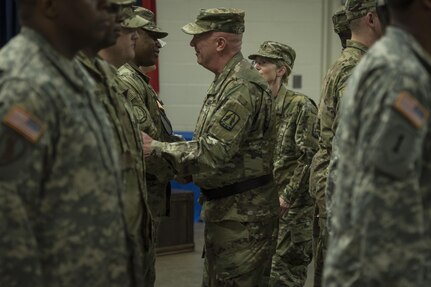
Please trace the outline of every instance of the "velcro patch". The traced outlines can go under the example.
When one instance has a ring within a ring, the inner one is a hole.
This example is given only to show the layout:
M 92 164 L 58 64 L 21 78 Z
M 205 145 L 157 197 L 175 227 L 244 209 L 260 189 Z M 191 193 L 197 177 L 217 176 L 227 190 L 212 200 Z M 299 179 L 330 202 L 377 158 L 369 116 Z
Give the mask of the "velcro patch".
M 240 120 L 240 116 L 236 113 L 232 111 L 227 111 L 226 113 L 220 121 L 220 125 L 226 129 L 230 131 L 234 130 L 233 129 Z
M 147 114 L 145 110 L 142 107 L 135 105 L 134 104 L 133 108 L 135 116 L 137 119 L 139 123 L 144 123 L 147 119 Z
M 3 123 L 14 130 L 25 138 L 33 144 L 37 143 L 43 134 L 45 130 L 45 125 L 36 117 L 26 111 L 22 108 L 17 106 L 13 106 L 9 111 L 3 119 Z
M 415 98 L 407 91 L 402 91 L 396 99 L 394 103 L 394 108 L 402 114 L 413 126 L 417 128 L 421 128 L 425 124 L 427 120 L 429 115 L 429 111 L 419 103 L 419 101 Z

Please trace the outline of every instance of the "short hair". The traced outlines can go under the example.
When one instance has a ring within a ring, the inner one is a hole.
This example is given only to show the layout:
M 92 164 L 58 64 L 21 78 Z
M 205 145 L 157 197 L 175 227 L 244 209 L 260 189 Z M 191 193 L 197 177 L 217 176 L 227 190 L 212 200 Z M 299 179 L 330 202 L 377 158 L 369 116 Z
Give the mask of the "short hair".
M 415 0 L 386 0 L 387 5 L 391 8 L 396 10 L 400 10 L 408 8 Z
M 281 60 L 274 60 L 272 61 L 276 66 L 277 68 L 281 68 L 283 66 L 285 67 L 286 71 L 282 77 L 281 80 L 283 83 L 287 83 L 288 78 L 291 72 L 290 68 L 287 66 L 285 61 Z

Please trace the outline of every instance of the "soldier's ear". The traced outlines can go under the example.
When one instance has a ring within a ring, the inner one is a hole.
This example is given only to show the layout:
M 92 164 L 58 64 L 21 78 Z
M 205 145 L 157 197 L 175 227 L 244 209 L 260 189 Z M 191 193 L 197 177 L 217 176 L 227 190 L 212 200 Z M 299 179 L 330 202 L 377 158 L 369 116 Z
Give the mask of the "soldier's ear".
M 277 77 L 282 77 L 286 72 L 287 74 L 287 68 L 285 66 L 281 66 L 279 69 L 278 67 L 276 73 Z
M 216 40 L 216 51 L 219 52 L 223 51 L 226 47 L 226 43 L 227 44 L 226 38 L 222 37 L 217 37 Z
M 39 1 L 41 9 L 43 12 L 43 13 L 47 18 L 52 19 L 56 18 L 58 14 L 57 5 L 58 1 L 52 0 L 41 0 Z

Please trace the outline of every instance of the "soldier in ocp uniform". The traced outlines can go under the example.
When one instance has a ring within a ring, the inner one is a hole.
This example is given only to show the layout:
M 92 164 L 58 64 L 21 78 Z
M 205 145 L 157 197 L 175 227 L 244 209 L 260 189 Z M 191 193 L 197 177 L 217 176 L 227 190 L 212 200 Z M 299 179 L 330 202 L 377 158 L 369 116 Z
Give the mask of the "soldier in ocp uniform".
M 338 123 L 338 115 L 339 109 L 348 79 L 356 65 L 372 44 L 380 37 L 382 33 L 380 23 L 375 10 L 376 0 L 347 0 L 345 7 L 347 17 L 352 34 L 352 38 L 347 43 L 340 56 L 328 72 L 324 80 L 321 96 L 319 102 L 318 119 L 316 123 L 316 128 L 319 135 L 319 149 L 313 159 L 311 167 L 310 182 L 310 192 L 315 201 L 316 215 L 315 220 L 319 227 L 320 235 L 313 244 L 317 248 L 313 251 L 315 266 L 315 277 L 314 275 L 315 286 L 321 286 L 324 259 L 326 253 L 328 237 L 327 218 L 328 211 L 326 202 L 331 199 L 324 194 L 327 186 L 328 169 L 332 152 L 332 142 Z
M 202 216 L 205 221 L 205 265 L 203 286 L 266 286 L 265 272 L 269 270 L 274 247 L 272 236 L 278 222 L 279 208 L 277 191 L 274 186 L 272 174 L 272 154 L 274 143 L 274 123 L 272 99 L 266 83 L 241 53 L 242 35 L 244 31 L 244 11 L 238 9 L 214 8 L 201 10 L 195 22 L 185 25 L 182 29 L 185 33 L 193 35 L 190 45 L 195 49 L 198 63 L 215 74 L 214 80 L 208 90 L 196 127 L 193 140 L 189 142 L 165 143 L 157 141 L 146 135 L 144 139 L 144 151 L 146 156 L 165 159 L 179 175 L 193 175 L 194 182 L 201 187 L 203 206 Z
M 317 115 L 317 106 L 310 98 L 302 94 L 289 90 L 286 86 L 288 78 L 292 70 L 296 56 L 295 51 L 288 45 L 273 41 L 266 41 L 260 47 L 258 52 L 248 57 L 253 60 L 256 68 L 269 85 L 275 98 L 276 133 L 276 143 L 274 153 L 274 178 L 279 197 L 281 212 L 280 216 L 276 252 L 272 260 L 270 286 L 282 286 L 299 287 L 304 286 L 307 275 L 307 268 L 312 258 L 312 234 L 313 202 L 308 191 L 309 169 L 312 157 L 317 150 L 317 136 L 312 132 Z
M 114 132 L 104 108 L 93 92 L 95 84 L 73 57 L 81 48 L 100 41 L 105 34 L 110 17 L 108 1 L 55 1 L 56 5 L 45 5 L 46 1 L 29 1 L 19 0 L 17 4 L 22 27 L 20 34 L 10 41 L 0 52 L 0 159 L 0 286 L 38 287 L 107 286 L 132 286 L 131 268 L 121 198 L 123 188 L 119 158 L 119 148 L 114 140 Z
M 106 31 L 105 37 L 93 45 L 86 48 L 78 54 L 78 59 L 96 83 L 96 95 L 103 104 L 105 109 L 114 128 L 114 138 L 120 149 L 120 153 L 123 183 L 125 187 L 122 198 L 129 242 L 133 252 L 130 263 L 133 267 L 134 282 L 136 286 L 152 286 L 154 282 L 148 279 L 154 264 L 152 220 L 150 211 L 147 202 L 147 194 L 145 178 L 145 164 L 143 154 L 141 137 L 138 124 L 133 114 L 132 107 L 118 85 L 119 78 L 116 74 L 116 69 L 97 55 L 99 50 L 110 46 L 116 43 L 116 30 L 123 28 L 135 29 L 147 24 L 145 20 L 134 15 L 131 5 L 135 2 L 130 0 L 111 0 L 113 6 L 111 10 L 117 12 L 111 26 Z
M 431 40 L 427 27 L 431 27 L 431 2 L 423 0 L 386 0 L 390 10 L 391 24 L 387 29 L 384 37 L 371 48 L 358 65 L 350 79 L 343 101 L 339 126 L 335 138 L 334 146 L 338 152 L 337 174 L 332 209 L 332 225 L 325 269 L 325 287 L 374 286 L 431 286 L 431 165 L 431 121 L 429 115 L 431 108 Z

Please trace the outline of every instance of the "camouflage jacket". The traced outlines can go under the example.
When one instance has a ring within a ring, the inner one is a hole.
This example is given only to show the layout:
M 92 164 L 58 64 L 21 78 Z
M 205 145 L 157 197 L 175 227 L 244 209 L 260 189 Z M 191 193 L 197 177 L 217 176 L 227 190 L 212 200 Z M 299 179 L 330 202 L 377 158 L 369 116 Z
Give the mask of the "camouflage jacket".
M 120 198 L 122 188 L 118 148 L 113 140 L 113 131 L 103 107 L 92 92 L 94 83 L 77 62 L 63 58 L 42 36 L 25 26 L 19 35 L 10 41 L 0 52 L 0 114 L 2 121 L 0 128 L 0 188 L 2 195 L 0 205 L 0 286 L 30 286 L 34 287 L 75 286 L 129 286 L 128 251 L 126 246 L 125 227 Z
M 135 244 L 132 246 L 137 246 L 136 254 L 137 258 L 141 257 L 147 251 L 151 244 L 152 228 L 151 214 L 146 201 L 147 195 L 145 177 L 145 165 L 142 147 L 142 142 L 138 125 L 131 106 L 118 87 L 118 79 L 115 68 L 99 57 L 92 59 L 81 52 L 78 55 L 78 59 L 96 82 L 96 95 L 103 105 L 108 114 L 110 120 L 114 127 L 114 137 L 118 145 L 121 149 L 121 161 L 123 180 L 125 189 L 122 195 L 124 207 L 124 211 L 129 237 Z M 137 268 L 143 269 L 142 265 Z
M 124 64 L 119 70 L 119 75 L 122 81 L 122 85 L 127 91 L 128 100 L 132 103 L 135 114 L 139 121 L 141 130 L 145 132 L 155 139 L 164 142 L 170 142 L 177 141 L 180 139 L 173 134 L 171 124 L 163 108 L 163 103 L 149 83 L 149 78 L 145 75 L 136 67 L 129 64 Z M 152 213 L 156 216 L 167 215 L 169 200 L 170 189 L 169 180 L 173 179 L 174 173 L 169 164 L 167 164 L 160 160 L 156 161 L 148 160 L 147 185 L 149 197 L 149 203 Z
M 312 158 L 317 149 L 317 136 L 312 132 L 317 115 L 317 108 L 314 102 L 309 98 L 304 95 L 288 90 L 285 85 L 282 85 L 275 100 L 276 126 L 276 142 L 274 154 L 274 175 L 276 186 L 280 195 L 293 207 L 300 207 L 312 205 L 313 203 L 308 191 L 309 169 Z
M 228 62 L 221 74 L 217 76 L 209 89 L 197 122 L 193 140 L 189 142 L 169 143 L 153 142 L 153 156 L 166 158 L 178 172 L 184 174 L 193 174 L 194 182 L 202 188 L 211 189 L 221 187 L 272 173 L 272 156 L 274 141 L 274 119 L 272 109 L 272 99 L 266 84 L 249 62 L 243 58 L 243 54 L 239 53 Z M 241 221 L 257 221 L 270 218 L 278 215 L 279 211 L 278 194 L 272 183 L 242 193 L 216 200 L 205 202 L 203 208 L 203 218 L 208 221 L 236 220 Z
M 431 136 L 431 120 L 428 115 L 431 108 L 431 57 L 420 45 L 411 34 L 397 28 L 389 27 L 384 37 L 374 45 L 356 68 L 344 97 L 339 129 L 336 134 L 339 159 L 333 204 L 333 232 L 325 263 L 325 286 L 431 286 L 431 152 L 430 148 Z
M 332 142 L 338 123 L 337 116 L 341 100 L 348 80 L 354 68 L 362 57 L 367 52 L 367 47 L 358 42 L 347 40 L 347 46 L 343 51 L 341 55 L 326 75 L 323 86 L 322 93 L 319 101 L 318 114 L 318 119 L 315 128 L 319 134 L 319 148 L 312 161 L 310 173 L 310 193 L 320 207 L 325 207 L 325 190 L 329 164 L 332 150 Z M 320 216 L 325 217 L 325 208 L 320 208 L 321 213 Z

